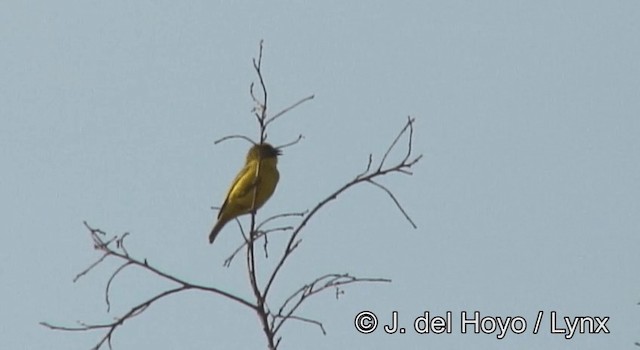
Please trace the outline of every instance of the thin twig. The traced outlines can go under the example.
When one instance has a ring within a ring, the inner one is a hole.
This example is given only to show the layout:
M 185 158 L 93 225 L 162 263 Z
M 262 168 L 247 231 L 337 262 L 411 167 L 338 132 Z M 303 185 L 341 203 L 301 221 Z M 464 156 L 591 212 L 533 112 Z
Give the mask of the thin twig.
M 300 133 L 296 140 L 290 142 L 280 146 L 276 147 L 276 148 L 280 150 L 291 146 L 296 144 L 305 137 L 301 134 Z
M 286 217 L 292 217 L 296 216 L 301 217 L 305 215 L 305 214 L 309 212 L 305 210 L 305 211 L 301 212 L 297 212 L 283 213 L 275 215 L 272 216 L 262 221 L 257 227 L 257 229 L 261 229 L 264 225 L 274 220 Z
M 107 307 L 107 312 L 111 311 L 110 310 L 110 306 L 111 306 L 109 298 L 109 292 L 111 284 L 114 279 L 118 274 L 120 272 L 125 268 L 128 266 L 131 266 L 131 263 L 128 261 L 123 264 L 117 269 L 115 271 L 111 276 L 109 279 L 105 288 L 105 300 Z
M 292 315 L 287 317 L 287 319 L 295 320 L 313 324 L 317 325 L 326 337 L 327 333 L 322 322 L 315 320 L 298 316 L 294 315 Z M 282 316 L 276 316 L 274 317 L 282 318 Z
M 380 188 L 388 194 L 395 204 L 396 206 L 410 223 L 413 227 L 415 229 L 417 229 L 417 226 L 409 216 L 396 198 L 391 191 L 384 186 L 370 179 L 369 178 L 368 182 Z
M 391 282 L 391 280 L 382 278 L 360 278 L 346 274 L 328 274 L 321 276 L 299 288 L 286 299 L 278 310 L 278 313 L 273 316 L 273 323 L 272 323 L 275 335 L 289 318 L 296 317 L 295 312 L 307 299 L 326 290 L 349 284 L 367 282 Z
M 252 241 L 254 241 L 266 236 L 268 234 L 273 232 L 282 231 L 289 231 L 295 228 L 291 226 L 284 226 L 282 227 L 277 227 L 264 230 L 259 229 L 259 226 L 255 231 L 255 235 Z M 243 237 L 246 239 L 235 249 L 233 253 L 224 260 L 223 265 L 225 267 L 230 267 L 232 261 L 242 250 L 250 241 L 243 233 Z
M 406 132 L 407 128 L 411 129 L 409 137 L 408 147 L 408 151 L 407 155 L 403 160 L 403 162 L 407 160 L 411 152 L 411 146 L 413 130 L 412 126 L 414 121 L 410 116 L 407 122 L 404 127 L 396 137 L 392 143 L 386 151 L 378 167 L 378 171 L 381 170 L 387 157 L 398 141 L 402 135 Z
M 226 136 L 214 141 L 214 144 L 218 144 L 227 140 L 232 139 L 241 139 L 245 140 L 249 142 L 253 145 L 257 144 L 256 143 L 248 137 L 243 135 L 228 135 L 230 136 Z
M 83 331 L 103 329 L 108 329 L 108 331 L 92 349 L 98 350 L 106 341 L 111 349 L 110 341 L 115 331 L 119 326 L 124 325 L 124 322 L 140 314 L 148 307 L 155 302 L 166 296 L 189 289 L 191 287 L 183 286 L 177 288 L 171 289 L 158 294 L 151 298 L 133 307 L 125 314 L 121 317 L 116 318 L 114 322 L 103 324 L 82 324 L 78 327 L 72 327 L 56 326 L 46 322 L 40 322 L 41 325 L 54 330 L 73 331 Z
M 85 275 L 95 267 L 102 262 L 105 258 L 109 256 L 109 255 L 110 254 L 106 253 L 102 255 L 102 257 L 93 263 L 87 268 L 81 272 L 76 275 L 73 280 L 74 283 L 78 281 L 79 279 L 80 278 Z
M 364 176 L 370 171 L 372 162 L 372 154 L 370 153 L 368 158 L 368 162 L 365 170 L 361 173 L 356 176 L 356 179 L 358 179 Z
M 292 105 L 286 108 L 272 116 L 265 122 L 265 127 L 267 126 L 281 116 L 307 101 L 314 99 L 315 95 L 311 95 L 304 98 L 303 98 Z

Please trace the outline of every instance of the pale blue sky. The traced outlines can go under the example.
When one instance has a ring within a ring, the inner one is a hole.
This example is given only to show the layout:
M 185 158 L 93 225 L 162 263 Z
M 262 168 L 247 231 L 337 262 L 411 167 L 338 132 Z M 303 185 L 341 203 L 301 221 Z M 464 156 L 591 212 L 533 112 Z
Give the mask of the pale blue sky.
M 37 325 L 42 320 L 70 326 L 77 320 L 102 323 L 167 285 L 132 268 L 113 283 L 113 313 L 107 315 L 103 300 L 104 284 L 116 265 L 108 262 L 74 285 L 72 278 L 97 258 L 82 220 L 111 233 L 129 232 L 129 252 L 167 271 L 196 282 L 220 286 L 248 296 L 246 276 L 238 264 L 227 270 L 220 264 L 241 239 L 235 227 L 226 228 L 212 247 L 206 238 L 216 214 L 209 207 L 219 205 L 248 148 L 240 140 L 214 145 L 214 140 L 229 134 L 257 135 L 247 88 L 255 77 L 250 63 L 260 39 L 265 39 L 265 73 L 273 111 L 314 93 L 316 97 L 275 124 L 269 135 L 274 144 L 284 144 L 302 133 L 306 138 L 280 158 L 281 184 L 259 216 L 307 209 L 364 168 L 369 153 L 379 158 L 409 115 L 416 117 L 415 151 L 424 155 L 413 177 L 395 176 L 384 179 L 419 227 L 414 231 L 380 189 L 361 185 L 324 209 L 307 227 L 301 247 L 276 286 L 278 298 L 320 274 L 338 272 L 393 279 L 392 284 L 352 286 L 338 302 L 330 292 L 307 303 L 301 315 L 324 321 L 327 337 L 312 325 L 292 323 L 284 329 L 282 349 L 373 348 L 503 349 L 524 348 L 571 349 L 631 348 L 640 338 L 640 253 L 640 163 L 640 3 L 636 1 L 415 1 L 396 4 L 376 0 L 350 5 L 340 1 L 306 2 L 154 1 L 3 1 L 0 6 L 0 200 L 4 231 L 0 254 L 0 341 L 6 349 L 89 349 L 100 334 L 54 332 Z M 115 349 L 260 349 L 266 346 L 255 315 L 223 299 L 193 292 L 164 300 L 116 332 Z M 427 309 L 436 314 L 453 311 L 453 334 L 357 334 L 353 317 L 361 310 L 375 311 L 386 325 L 395 309 L 404 327 Z M 459 334 L 459 312 L 479 310 L 483 315 L 524 317 L 529 324 L 526 333 L 497 340 L 495 335 Z M 578 335 L 570 340 L 549 333 L 549 311 L 565 316 L 609 316 L 610 335 Z M 546 311 L 540 333 L 531 334 L 538 310 Z

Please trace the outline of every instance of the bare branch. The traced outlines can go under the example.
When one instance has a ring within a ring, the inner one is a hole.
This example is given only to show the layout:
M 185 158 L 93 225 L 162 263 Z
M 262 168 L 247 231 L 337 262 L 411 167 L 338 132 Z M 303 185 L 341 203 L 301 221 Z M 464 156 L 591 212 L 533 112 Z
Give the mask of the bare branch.
M 125 255 L 105 246 L 106 251 L 112 256 L 128 261 L 131 265 L 135 265 L 163 278 L 189 288 L 204 291 L 211 292 L 233 300 L 251 308 L 255 307 L 253 304 L 243 299 L 218 288 L 213 287 L 209 287 L 188 282 L 172 275 L 161 271 L 149 264 L 146 260 L 142 261 Z
M 262 231 L 264 232 L 260 232 L 264 238 L 263 249 L 265 255 L 265 259 L 268 259 L 268 236 L 267 231 Z
M 408 116 L 408 123 L 407 123 L 409 127 L 409 138 L 407 148 L 407 152 L 404 158 L 403 157 L 403 162 L 406 162 L 409 158 L 412 152 L 413 138 L 413 122 L 416 120 L 410 116 Z
M 275 215 L 272 216 L 262 221 L 257 227 L 257 229 L 260 229 L 266 224 L 277 219 L 287 217 L 302 217 L 308 213 L 308 211 L 304 211 L 302 212 L 295 212 L 283 213 Z
M 129 257 L 128 251 L 126 249 L 124 245 L 124 240 L 129 234 L 129 232 L 125 232 L 121 237 L 117 238 L 117 235 L 115 240 L 116 244 L 116 247 L 122 250 L 124 255 L 127 257 Z
M 112 282 L 118 273 L 128 266 L 131 266 L 131 262 L 127 261 L 117 269 L 115 271 L 111 276 L 109 279 L 105 288 L 105 300 L 107 307 L 107 312 L 111 311 L 110 310 L 109 290 Z
M 314 324 L 320 327 L 321 330 L 324 336 L 328 335 L 324 327 L 322 322 L 315 320 L 298 316 L 293 315 L 288 317 L 287 318 L 287 319 L 300 321 Z M 276 316 L 274 317 L 281 318 L 282 318 L 282 316 Z
M 304 98 L 303 98 L 292 105 L 275 114 L 275 115 L 270 117 L 265 123 L 265 127 L 267 126 L 281 116 L 307 101 L 314 99 L 315 95 L 311 95 Z
M 196 290 L 213 293 L 237 302 L 255 311 L 257 306 L 246 300 L 240 297 L 215 287 L 209 287 L 188 282 L 174 276 L 161 271 L 148 263 L 146 259 L 141 261 L 130 256 L 126 251 L 123 244 L 123 238 L 127 236 L 125 233 L 122 237 L 116 236 L 105 241 L 100 235 L 107 235 L 101 230 L 92 228 L 86 221 L 84 223 L 89 231 L 95 247 L 104 253 L 102 258 L 92 264 L 77 276 L 82 276 L 92 269 L 109 256 L 126 261 L 110 276 L 105 289 L 105 298 L 107 306 L 110 310 L 109 292 L 111 284 L 115 277 L 125 268 L 129 266 L 137 266 L 162 278 L 178 284 L 179 286 L 160 293 L 135 306 L 128 312 L 116 318 L 114 322 L 103 324 L 88 324 L 82 323 L 77 327 L 66 327 L 53 325 L 42 321 L 41 325 L 55 330 L 76 331 L 81 331 L 103 329 L 108 329 L 107 333 L 93 349 L 98 349 L 105 344 L 109 345 L 112 337 L 117 327 L 121 326 L 125 321 L 138 315 L 143 312 L 152 304 L 156 301 L 164 297 L 180 292 L 188 290 Z M 116 241 L 116 247 L 112 249 L 111 244 Z
M 359 179 L 366 175 L 370 170 L 372 162 L 372 155 L 370 152 L 368 159 L 368 161 L 366 169 L 361 173 L 356 176 L 356 179 Z
M 239 219 L 235 218 L 244 240 L 224 262 L 224 266 L 229 266 L 236 255 L 245 252 L 245 261 L 249 283 L 253 296 L 251 301 L 225 291 L 219 288 L 194 284 L 162 271 L 148 263 L 147 259 L 138 259 L 131 256 L 125 247 L 124 240 L 129 233 L 106 238 L 106 232 L 91 227 L 84 222 L 91 235 L 95 249 L 102 252 L 102 256 L 73 278 L 75 282 L 109 257 L 123 262 L 111 275 L 106 284 L 105 291 L 105 299 L 108 313 L 111 308 L 110 294 L 113 281 L 126 267 L 136 266 L 160 278 L 178 284 L 173 288 L 159 293 L 134 306 L 127 312 L 120 315 L 112 322 L 101 324 L 90 324 L 80 323 L 75 327 L 61 327 L 44 322 L 40 324 L 54 330 L 76 331 L 103 330 L 107 332 L 93 349 L 98 349 L 105 344 L 111 348 L 111 341 L 116 329 L 126 321 L 142 313 L 155 302 L 165 297 L 189 290 L 208 292 L 234 301 L 253 310 L 259 319 L 270 350 L 276 350 L 281 343 L 282 337 L 278 335 L 286 321 L 291 320 L 317 325 L 325 336 L 326 331 L 322 322 L 298 314 L 301 305 L 315 295 L 328 290 L 335 290 L 336 299 L 344 293 L 343 286 L 356 283 L 368 282 L 392 282 L 388 279 L 380 278 L 359 278 L 346 273 L 340 274 L 333 273 L 321 276 L 297 289 L 285 299 L 276 312 L 272 312 L 268 304 L 269 294 L 279 273 L 288 259 L 298 248 L 302 242 L 301 231 L 320 209 L 354 186 L 363 183 L 369 183 L 383 190 L 413 227 L 417 227 L 391 190 L 378 182 L 378 179 L 393 173 L 412 175 L 411 168 L 421 159 L 421 155 L 412 158 L 413 126 L 415 119 L 409 116 L 404 126 L 384 153 L 378 166 L 372 169 L 373 154 L 369 154 L 366 169 L 357 175 L 316 204 L 312 209 L 299 213 L 286 213 L 273 216 L 259 223 L 256 222 L 256 200 L 259 184 L 257 177 L 260 173 L 260 161 L 256 170 L 256 183 L 253 189 L 253 200 L 249 226 L 244 229 Z M 232 135 L 216 140 L 215 144 L 232 139 L 242 139 L 254 145 L 264 143 L 267 138 L 267 127 L 284 115 L 306 102 L 314 99 L 314 95 L 306 96 L 271 116 L 268 115 L 268 94 L 262 70 L 263 41 L 260 41 L 258 56 L 252 60 L 261 91 L 256 95 L 254 89 L 257 84 L 251 83 L 249 89 L 254 105 L 252 112 L 258 123 L 260 136 L 259 143 L 244 135 Z M 257 263 L 255 255 L 256 243 L 259 239 L 264 237 L 263 247 L 265 259 L 269 259 L 269 233 L 287 234 L 286 243 L 280 255 L 276 257 L 275 266 L 263 279 L 259 279 L 258 270 L 265 268 Z M 387 165 L 389 156 L 398 143 L 406 134 L 407 140 L 406 154 L 397 164 Z M 298 215 L 301 219 L 296 226 L 282 225 L 271 227 L 267 226 L 273 221 Z M 297 144 L 303 137 L 301 133 L 297 139 L 276 148 L 281 149 Z
M 256 104 L 256 108 L 253 109 L 260 112 L 256 112 L 256 117 L 260 127 L 260 143 L 263 143 L 266 139 L 266 124 L 267 116 L 268 96 L 266 87 L 261 68 L 263 51 L 263 40 L 261 40 L 259 46 L 259 53 L 257 61 L 255 58 L 252 60 L 254 69 L 258 76 L 263 96 L 261 101 L 254 96 L 253 91 L 253 83 L 251 89 L 252 98 Z
M 285 217 L 298 216 L 304 216 L 307 212 L 306 210 L 305 212 L 293 213 L 284 213 L 275 215 L 268 218 L 262 221 L 255 229 L 255 234 L 254 241 L 264 236 L 269 233 L 277 231 L 288 231 L 294 228 L 289 226 L 283 227 L 277 227 L 272 229 L 264 230 L 262 228 L 264 225 L 274 220 Z M 235 249 L 233 253 L 223 261 L 223 267 L 229 267 L 232 261 L 238 253 L 242 251 L 242 249 L 251 241 L 246 236 L 241 225 L 239 220 L 236 218 L 238 224 L 243 235 L 244 239 L 243 243 Z
M 380 188 L 388 194 L 398 208 L 413 227 L 415 229 L 417 228 L 416 224 L 415 224 L 403 208 L 391 191 L 384 186 L 370 179 L 369 178 L 368 182 Z
M 400 172 L 409 168 L 419 161 L 421 155 L 411 160 L 407 159 L 411 156 L 411 152 L 399 163 L 393 166 L 382 168 L 390 151 L 396 144 L 400 137 L 410 130 L 408 144 L 408 149 L 411 149 L 413 122 L 415 120 L 409 117 L 407 122 L 402 129 L 385 154 L 380 164 L 381 166 L 373 172 L 369 173 L 370 169 L 370 162 L 367 167 L 367 171 L 359 174 L 317 204 L 293 231 L 285 248 L 265 287 L 263 294 L 266 298 L 274 281 L 280 270 L 299 242 L 296 238 L 312 217 L 323 207 L 330 202 L 338 198 L 337 197 L 348 189 L 360 183 L 364 183 L 369 182 L 375 178 L 380 177 L 393 172 Z M 392 199 L 397 204 L 407 219 L 408 217 L 393 195 Z M 413 222 L 409 217 L 409 222 L 415 227 Z
M 290 142 L 286 144 L 276 147 L 277 149 L 281 149 L 280 150 L 296 144 L 305 137 L 301 134 L 300 133 L 296 140 Z
M 252 99 L 254 103 L 254 106 L 251 111 L 253 112 L 259 124 L 262 125 L 261 120 L 261 116 L 265 107 L 261 101 L 255 96 L 254 89 L 255 84 L 252 82 L 250 85 L 250 94 Z
M 189 289 L 191 287 L 183 286 L 177 288 L 171 289 L 158 294 L 151 298 L 133 307 L 126 313 L 120 317 L 117 317 L 114 322 L 103 324 L 87 324 L 81 323 L 81 325 L 77 327 L 72 327 L 56 326 L 46 322 L 40 322 L 41 325 L 54 330 L 73 331 L 83 331 L 104 329 L 108 329 L 108 331 L 92 349 L 95 350 L 99 349 L 106 341 L 111 349 L 110 341 L 115 331 L 119 326 L 123 325 L 125 321 L 130 319 L 142 313 L 148 307 L 155 302 L 166 296 Z
M 109 254 L 108 253 L 104 253 L 102 257 L 95 262 L 93 263 L 87 268 L 75 276 L 73 280 L 74 283 L 78 281 L 79 279 L 80 278 L 85 275 L 95 267 L 102 262 L 105 258 L 109 256 Z
M 414 119 L 408 116 L 408 121 L 389 147 L 386 151 L 378 167 L 378 171 L 380 171 L 384 165 L 385 160 L 391 151 L 395 146 L 402 135 L 406 132 L 407 128 L 409 128 L 410 132 L 408 145 L 407 154 L 403 160 L 403 164 L 407 160 L 411 153 L 412 145 L 413 125 Z
M 230 136 L 226 136 L 214 141 L 214 144 L 218 144 L 227 140 L 232 139 L 241 139 L 245 140 L 249 142 L 253 145 L 257 144 L 256 143 L 248 137 L 243 135 L 228 135 Z
M 328 289 L 335 288 L 348 284 L 368 282 L 392 282 L 388 279 L 378 278 L 359 278 L 346 273 L 342 274 L 327 274 L 317 278 L 311 282 L 299 288 L 286 299 L 280 307 L 277 314 L 273 315 L 273 322 L 274 334 L 276 334 L 287 320 L 293 317 L 300 317 L 295 315 L 296 310 L 309 298 Z
M 243 244 L 237 248 L 235 249 L 233 253 L 224 260 L 223 265 L 223 266 L 229 268 L 233 260 L 239 252 L 243 251 L 242 250 L 245 246 L 245 244 Z M 247 242 L 249 241 L 245 241 L 245 243 Z

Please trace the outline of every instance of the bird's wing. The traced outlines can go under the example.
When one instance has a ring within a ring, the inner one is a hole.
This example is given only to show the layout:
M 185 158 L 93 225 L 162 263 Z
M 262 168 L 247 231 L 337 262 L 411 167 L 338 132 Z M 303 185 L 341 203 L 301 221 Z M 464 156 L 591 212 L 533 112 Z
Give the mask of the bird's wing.
M 223 204 L 218 213 L 218 217 L 219 219 L 228 203 L 231 196 L 232 197 L 238 198 L 245 196 L 254 186 L 250 184 L 254 182 L 255 172 L 251 170 L 256 166 L 253 162 L 248 162 L 241 170 L 237 175 L 228 191 L 227 195 Z

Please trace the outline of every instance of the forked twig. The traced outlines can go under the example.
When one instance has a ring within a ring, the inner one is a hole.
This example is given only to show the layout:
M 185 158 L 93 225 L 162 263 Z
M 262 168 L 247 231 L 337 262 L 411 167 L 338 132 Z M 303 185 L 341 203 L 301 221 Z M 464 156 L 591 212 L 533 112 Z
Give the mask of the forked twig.
M 348 189 L 360 183 L 371 183 L 372 180 L 390 173 L 406 171 L 418 162 L 423 156 L 419 155 L 410 160 L 413 140 L 413 124 L 415 120 L 409 116 L 406 123 L 385 153 L 381 166 L 374 171 L 370 173 L 371 157 L 369 155 L 369 161 L 365 172 L 358 174 L 350 181 L 335 191 L 317 204 L 301 222 L 292 233 L 288 242 L 275 268 L 268 281 L 264 290 L 264 295 L 267 296 L 275 279 L 285 262 L 290 256 L 297 245 L 298 239 L 298 235 L 312 217 L 323 207 Z M 398 140 L 408 131 L 409 130 L 407 144 L 408 151 L 405 157 L 396 165 L 382 168 L 387 156 L 396 145 Z M 415 224 L 406 213 L 395 197 L 391 196 L 392 200 L 396 203 L 405 217 L 414 228 Z
M 146 259 L 140 260 L 133 257 L 126 252 L 123 239 L 127 234 L 116 236 L 106 240 L 100 236 L 106 236 L 103 230 L 92 228 L 85 220 L 84 225 L 89 231 L 94 244 L 94 248 L 103 252 L 102 257 L 76 276 L 74 282 L 84 275 L 109 257 L 121 260 L 125 262 L 113 272 L 108 281 L 105 288 L 105 300 L 108 310 L 110 310 L 109 290 L 114 279 L 125 268 L 129 266 L 136 266 L 161 278 L 177 284 L 178 287 L 166 290 L 153 296 L 138 304 L 122 315 L 115 318 L 113 322 L 101 324 L 91 324 L 81 323 L 76 327 L 61 326 L 53 325 L 47 322 L 41 322 L 40 324 L 51 329 L 69 331 L 84 331 L 104 329 L 109 330 L 92 349 L 100 349 L 105 343 L 111 348 L 111 340 L 116 329 L 126 321 L 140 314 L 157 301 L 170 295 L 189 290 L 196 290 L 215 294 L 239 303 L 254 310 L 256 309 L 256 305 L 238 296 L 216 287 L 205 286 L 189 282 L 170 274 L 163 272 L 149 264 Z

